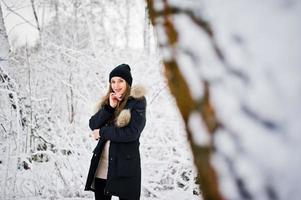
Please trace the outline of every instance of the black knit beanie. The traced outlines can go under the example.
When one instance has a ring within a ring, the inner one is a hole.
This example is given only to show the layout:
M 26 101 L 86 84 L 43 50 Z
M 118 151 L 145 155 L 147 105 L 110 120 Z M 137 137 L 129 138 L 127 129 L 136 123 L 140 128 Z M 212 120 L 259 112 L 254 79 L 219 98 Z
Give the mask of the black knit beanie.
M 132 83 L 132 79 L 130 66 L 127 64 L 120 64 L 111 71 L 109 77 L 109 81 L 111 81 L 111 78 L 117 76 L 123 78 L 131 87 Z

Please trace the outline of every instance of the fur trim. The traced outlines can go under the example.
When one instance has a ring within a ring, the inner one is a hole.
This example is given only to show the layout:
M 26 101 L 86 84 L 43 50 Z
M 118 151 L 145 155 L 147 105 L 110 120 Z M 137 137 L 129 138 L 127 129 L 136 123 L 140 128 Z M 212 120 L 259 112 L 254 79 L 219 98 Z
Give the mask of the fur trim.
M 136 85 L 131 87 L 131 91 L 130 96 L 132 96 L 134 98 L 139 99 L 143 97 L 146 93 L 146 92 L 145 88 L 141 85 Z M 98 101 L 94 107 L 93 111 L 96 113 L 101 107 L 101 102 L 102 102 L 104 97 L 102 98 Z
M 129 124 L 131 117 L 131 113 L 129 109 L 125 109 L 121 111 L 117 118 L 116 123 L 117 127 L 123 127 Z
M 124 127 L 128 125 L 131 119 L 131 113 L 130 109 L 123 109 L 118 116 L 116 122 L 117 127 Z M 131 92 L 130 96 L 136 99 L 139 99 L 143 98 L 146 93 L 146 92 L 144 87 L 140 85 L 139 85 L 132 86 L 131 91 Z
M 97 112 L 101 107 L 102 99 L 100 99 L 96 104 L 93 109 L 93 112 L 96 113 L 97 113 Z
M 139 99 L 143 97 L 144 97 L 144 96 L 146 93 L 146 91 L 144 87 L 140 85 L 134 85 L 136 86 L 132 86 L 131 91 L 130 97 L 131 96 L 134 98 Z

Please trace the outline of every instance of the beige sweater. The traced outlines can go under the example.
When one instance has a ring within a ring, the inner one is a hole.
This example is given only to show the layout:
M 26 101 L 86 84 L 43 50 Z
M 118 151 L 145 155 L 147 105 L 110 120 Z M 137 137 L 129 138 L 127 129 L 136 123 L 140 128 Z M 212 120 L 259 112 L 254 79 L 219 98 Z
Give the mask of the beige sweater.
M 110 140 L 106 141 L 101 157 L 99 161 L 98 168 L 97 168 L 95 176 L 98 178 L 107 179 L 108 165 L 109 149 L 110 141 L 108 141 Z

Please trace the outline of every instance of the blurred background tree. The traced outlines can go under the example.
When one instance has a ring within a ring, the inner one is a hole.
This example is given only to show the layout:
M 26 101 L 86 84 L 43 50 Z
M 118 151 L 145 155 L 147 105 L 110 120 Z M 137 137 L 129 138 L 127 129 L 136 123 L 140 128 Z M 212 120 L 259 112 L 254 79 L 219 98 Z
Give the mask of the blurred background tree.
M 301 115 L 300 101 L 301 97 L 301 80 L 299 75 L 301 60 L 297 55 L 301 48 L 300 1 L 269 1 L 262 4 L 258 2 L 231 1 L 224 4 L 220 1 L 202 0 L 198 1 L 156 0 L 147 0 L 150 18 L 156 30 L 160 48 L 163 55 L 165 74 L 170 89 L 176 100 L 187 129 L 188 136 L 194 157 L 194 162 L 198 169 L 198 179 L 204 198 L 208 200 L 235 199 L 298 199 L 300 195 L 296 185 L 300 184 L 300 174 L 297 168 L 301 166 L 300 158 L 296 160 L 300 147 L 301 138 L 298 130 L 301 130 L 298 120 Z

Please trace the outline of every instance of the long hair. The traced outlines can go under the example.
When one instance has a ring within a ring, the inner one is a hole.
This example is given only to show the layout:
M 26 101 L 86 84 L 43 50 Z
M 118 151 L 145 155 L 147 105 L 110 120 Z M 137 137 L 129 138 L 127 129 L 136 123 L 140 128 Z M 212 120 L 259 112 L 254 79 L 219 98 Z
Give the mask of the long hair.
M 119 102 L 118 103 L 115 109 L 114 115 L 112 119 L 109 121 L 112 121 L 116 119 L 116 118 L 123 109 L 124 109 L 129 97 L 131 93 L 131 87 L 126 81 L 126 89 L 124 93 L 121 101 Z M 96 107 L 96 112 L 101 108 L 106 105 L 109 105 L 109 101 L 110 93 L 114 91 L 113 90 L 110 83 L 109 88 L 107 94 L 103 97 L 101 99 L 97 104 Z

